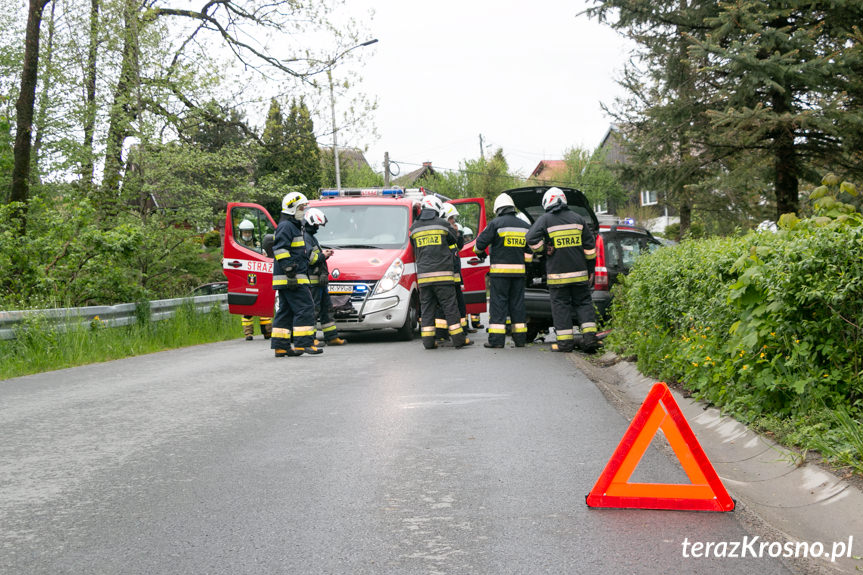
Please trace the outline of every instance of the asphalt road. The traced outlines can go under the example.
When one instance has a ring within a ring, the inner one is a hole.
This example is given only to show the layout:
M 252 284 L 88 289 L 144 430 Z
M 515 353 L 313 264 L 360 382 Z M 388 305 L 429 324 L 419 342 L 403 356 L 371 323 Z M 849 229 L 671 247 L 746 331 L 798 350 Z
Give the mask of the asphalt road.
M 3 381 L 0 389 L 0 574 L 190 574 L 331 573 L 458 574 L 788 573 L 788 567 L 774 558 L 684 558 L 682 542 L 743 542 L 754 535 L 743 528 L 739 514 L 588 509 L 583 501 L 629 424 L 565 355 L 547 352 L 545 346 L 490 351 L 481 347 L 424 351 L 419 342 L 398 342 L 381 336 L 360 338 L 316 357 L 274 359 L 264 340 L 225 342 Z M 681 468 L 652 446 L 634 474 L 639 481 L 685 482 Z

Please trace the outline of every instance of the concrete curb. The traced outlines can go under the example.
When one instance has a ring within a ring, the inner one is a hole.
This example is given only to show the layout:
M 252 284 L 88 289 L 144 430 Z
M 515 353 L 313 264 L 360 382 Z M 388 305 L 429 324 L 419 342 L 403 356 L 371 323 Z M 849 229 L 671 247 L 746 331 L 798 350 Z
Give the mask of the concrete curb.
M 801 461 L 801 456 L 754 432 L 744 425 L 712 408 L 672 390 L 674 397 L 715 469 L 733 498 L 788 541 L 823 544 L 828 557 L 814 560 L 820 571 L 836 573 L 859 573 L 863 570 L 863 519 L 863 490 L 814 464 Z M 579 354 L 572 354 L 573 362 L 615 402 L 627 417 L 631 417 L 644 400 L 655 381 L 641 374 L 633 362 L 622 361 L 613 354 L 607 354 L 597 361 L 590 361 Z M 831 563 L 829 556 L 834 543 L 846 543 L 853 537 L 851 552 Z

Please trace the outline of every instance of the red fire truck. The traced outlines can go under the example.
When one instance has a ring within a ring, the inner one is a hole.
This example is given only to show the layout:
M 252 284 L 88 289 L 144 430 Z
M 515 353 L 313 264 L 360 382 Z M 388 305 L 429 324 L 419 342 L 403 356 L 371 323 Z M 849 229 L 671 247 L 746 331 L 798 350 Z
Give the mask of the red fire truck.
M 329 222 L 317 232 L 317 238 L 321 245 L 335 251 L 329 261 L 329 290 L 333 302 L 335 319 L 340 332 L 362 331 L 395 328 L 401 339 L 412 340 L 418 328 L 419 301 L 415 260 L 407 232 L 418 213 L 419 200 L 431 191 L 422 189 L 384 188 L 321 190 L 321 199 L 311 201 L 310 206 L 322 209 Z M 250 203 L 229 203 L 227 210 L 223 256 L 223 269 L 228 281 L 228 302 L 231 313 L 258 316 L 273 316 L 275 299 L 271 284 L 273 260 L 263 252 L 263 236 L 274 232 L 276 222 L 263 206 Z M 486 312 L 486 275 L 490 265 L 477 259 L 473 252 L 475 237 L 486 225 L 485 205 L 481 198 L 450 199 L 440 198 L 457 206 L 459 223 L 466 232 L 472 232 L 460 252 L 467 314 Z M 238 225 L 246 219 L 254 224 L 255 236 L 252 247 L 239 243 Z

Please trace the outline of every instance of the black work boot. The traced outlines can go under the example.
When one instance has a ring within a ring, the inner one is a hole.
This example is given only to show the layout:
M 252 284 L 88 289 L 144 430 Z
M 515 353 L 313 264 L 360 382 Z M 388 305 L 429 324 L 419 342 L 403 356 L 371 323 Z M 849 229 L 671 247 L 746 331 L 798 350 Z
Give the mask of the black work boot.
M 596 352 L 600 345 L 595 332 L 582 333 L 582 341 L 581 348 L 585 353 L 592 354 Z

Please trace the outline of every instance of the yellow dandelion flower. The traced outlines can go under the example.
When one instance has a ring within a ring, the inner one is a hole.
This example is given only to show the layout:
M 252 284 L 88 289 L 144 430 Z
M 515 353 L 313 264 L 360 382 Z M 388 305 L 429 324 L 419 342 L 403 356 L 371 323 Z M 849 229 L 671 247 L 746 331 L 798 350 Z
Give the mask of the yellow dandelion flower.
M 760 352 L 760 357 L 763 358 L 764 358 L 766 354 L 763 351 L 761 354 Z
M 748 365 L 743 365 L 742 368 L 742 370 L 746 370 L 748 369 Z
M 698 367 L 699 364 L 696 362 L 692 362 L 692 364 L 694 367 Z

